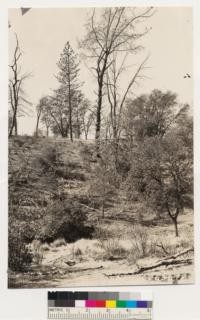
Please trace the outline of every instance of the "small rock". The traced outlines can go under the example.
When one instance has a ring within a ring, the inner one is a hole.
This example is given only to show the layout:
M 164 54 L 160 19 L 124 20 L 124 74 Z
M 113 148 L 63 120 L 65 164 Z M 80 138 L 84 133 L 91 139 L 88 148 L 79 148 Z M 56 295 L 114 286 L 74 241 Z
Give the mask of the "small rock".
M 74 261 L 65 261 L 63 262 L 69 266 L 73 266 L 77 263 Z

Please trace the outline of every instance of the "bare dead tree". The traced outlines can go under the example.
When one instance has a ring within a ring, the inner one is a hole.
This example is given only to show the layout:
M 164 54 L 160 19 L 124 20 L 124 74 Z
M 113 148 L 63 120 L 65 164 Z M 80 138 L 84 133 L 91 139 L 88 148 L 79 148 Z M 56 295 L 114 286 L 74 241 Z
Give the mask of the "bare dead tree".
M 23 89 L 23 84 L 26 79 L 30 77 L 30 74 L 26 73 L 26 74 L 21 75 L 21 68 L 19 65 L 19 61 L 22 55 L 22 53 L 20 49 L 19 43 L 17 35 L 16 36 L 16 44 L 14 52 L 13 61 L 11 65 L 9 65 L 11 71 L 11 75 L 9 79 L 9 102 L 11 107 L 11 111 L 12 119 L 10 122 L 9 131 L 9 137 L 13 135 L 13 130 L 17 136 L 18 132 L 18 128 L 17 117 L 20 116 L 25 115 L 23 114 L 28 112 L 24 110 L 24 106 L 26 105 L 26 107 L 31 105 L 31 104 L 25 97 L 25 93 Z
M 120 129 L 121 125 L 121 120 L 123 108 L 128 95 L 135 84 L 139 84 L 139 80 L 143 79 L 145 76 L 141 73 L 146 67 L 146 63 L 148 59 L 148 56 L 142 61 L 134 72 L 121 96 L 119 92 L 120 84 L 120 77 L 127 68 L 126 68 L 125 64 L 128 54 L 126 53 L 123 58 L 121 63 L 118 66 L 117 59 L 117 54 L 115 53 L 112 57 L 112 63 L 106 75 L 107 79 L 106 83 L 107 91 L 107 96 L 110 107 L 110 121 L 112 129 L 113 140 L 117 143 L 117 141 L 120 137 L 121 131 Z
M 94 60 L 96 65 L 93 69 L 94 69 L 97 80 L 97 99 L 96 122 L 96 133 L 95 137 L 97 141 L 100 139 L 102 108 L 104 82 L 105 74 L 113 62 L 109 59 L 114 52 L 130 52 L 135 53 L 143 47 L 138 44 L 138 40 L 148 32 L 147 28 L 141 32 L 136 28 L 139 22 L 142 22 L 153 15 L 154 11 L 152 7 L 144 8 L 134 8 L 117 7 L 113 8 L 104 8 L 102 13 L 98 19 L 95 9 L 93 10 L 92 14 L 89 18 L 86 26 L 87 32 L 85 38 L 80 45 L 87 53 L 85 56 Z

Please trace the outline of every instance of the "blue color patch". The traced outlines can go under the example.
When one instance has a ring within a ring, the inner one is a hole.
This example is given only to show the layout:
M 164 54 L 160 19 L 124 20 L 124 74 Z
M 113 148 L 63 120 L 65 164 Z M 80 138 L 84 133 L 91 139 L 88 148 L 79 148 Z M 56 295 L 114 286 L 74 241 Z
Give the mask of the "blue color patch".
M 148 302 L 146 301 L 137 301 L 137 308 L 148 308 Z

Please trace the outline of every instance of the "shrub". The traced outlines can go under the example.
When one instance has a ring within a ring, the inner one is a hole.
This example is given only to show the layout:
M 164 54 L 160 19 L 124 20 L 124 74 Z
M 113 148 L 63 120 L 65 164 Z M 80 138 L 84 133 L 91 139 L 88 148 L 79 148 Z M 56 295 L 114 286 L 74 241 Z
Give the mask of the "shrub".
M 95 145 L 91 144 L 90 145 L 86 144 L 82 144 L 81 146 L 80 153 L 83 160 L 85 162 L 88 164 L 93 161 L 94 161 L 95 155 Z
M 41 153 L 36 160 L 41 168 L 46 172 L 55 172 L 63 163 L 61 160 L 61 153 L 57 150 L 56 146 L 48 145 L 41 151 Z
M 33 256 L 32 255 L 24 240 L 23 236 L 20 231 L 19 225 L 15 225 L 14 223 L 10 223 L 9 227 L 8 242 L 8 266 L 10 270 L 15 271 L 22 271 L 26 270 L 26 267 L 30 265 L 32 261 Z
M 74 252 L 74 255 L 77 256 L 81 256 L 82 254 L 82 250 L 80 248 L 76 248 Z
M 75 161 L 71 161 L 68 159 L 64 161 L 66 162 L 63 161 L 61 151 L 60 153 L 56 147 L 57 146 L 50 146 L 48 145 L 42 150 L 40 155 L 38 156 L 36 160 L 36 164 L 45 172 L 49 172 L 54 174 L 57 178 L 61 177 L 67 180 L 79 180 L 84 182 L 85 178 L 84 174 L 76 170 L 80 169 L 80 165 L 76 162 Z
M 95 226 L 95 230 L 93 234 L 93 238 L 98 239 L 100 243 L 104 241 L 104 240 L 108 240 L 109 239 L 111 235 L 107 229 L 103 228 L 102 228 L 100 224 L 98 224 Z
M 147 229 L 143 227 L 139 226 L 135 226 L 132 231 L 132 251 L 136 253 L 134 254 L 138 257 L 145 257 L 148 253 L 149 243 L 149 239 Z
M 43 225 L 38 236 L 42 241 L 46 241 L 49 243 L 59 238 L 64 238 L 68 242 L 73 242 L 81 238 L 90 238 L 93 231 L 93 228 L 86 225 L 87 218 L 85 212 L 81 206 L 76 202 L 72 200 L 66 200 L 64 201 L 56 201 L 53 205 L 46 207 L 46 214 L 44 217 Z
M 138 249 L 137 251 L 134 245 L 133 245 L 130 250 L 129 253 L 128 258 L 128 262 L 131 264 L 135 264 L 140 257 L 140 255 L 138 251 Z
M 190 247 L 190 237 L 188 232 L 187 235 L 187 240 L 185 237 L 181 238 L 174 238 L 171 242 L 169 237 L 165 237 L 165 238 L 160 235 L 152 239 L 150 249 L 151 255 L 154 255 L 158 257 L 169 256 L 173 255 L 181 251 Z
M 22 147 L 25 145 L 28 146 L 35 144 L 37 140 L 36 137 L 32 136 L 25 135 L 21 136 L 12 137 L 13 142 L 17 145 L 15 146 Z
M 80 258 L 83 254 L 82 250 L 80 248 L 73 246 L 72 245 L 72 250 L 71 254 L 73 259 L 78 258 Z
M 36 239 L 37 240 L 33 240 L 32 244 L 33 260 L 36 264 L 41 264 L 41 263 L 43 259 L 43 252 L 44 252 L 41 241 Z
M 115 257 L 120 257 L 122 258 L 126 256 L 127 252 L 125 248 L 121 245 L 119 239 L 115 238 L 109 238 L 111 239 L 103 240 L 98 240 L 100 241 L 100 245 L 104 251 L 105 253 L 104 259 L 105 258 L 109 260 L 110 260 Z
M 172 255 L 176 253 L 176 245 L 170 243 L 166 241 L 163 241 L 158 238 L 158 239 L 152 241 L 150 247 L 150 251 L 151 255 L 155 255 L 157 257 L 161 257 L 169 255 Z

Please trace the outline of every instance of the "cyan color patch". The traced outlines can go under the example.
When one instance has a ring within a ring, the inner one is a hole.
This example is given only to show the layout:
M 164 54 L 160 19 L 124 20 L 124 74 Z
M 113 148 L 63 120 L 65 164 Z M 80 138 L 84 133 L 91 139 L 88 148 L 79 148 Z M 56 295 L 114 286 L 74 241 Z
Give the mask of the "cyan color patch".
M 136 308 L 137 306 L 137 301 L 131 300 L 133 301 L 129 300 L 131 301 L 126 301 L 126 307 L 129 308 Z

